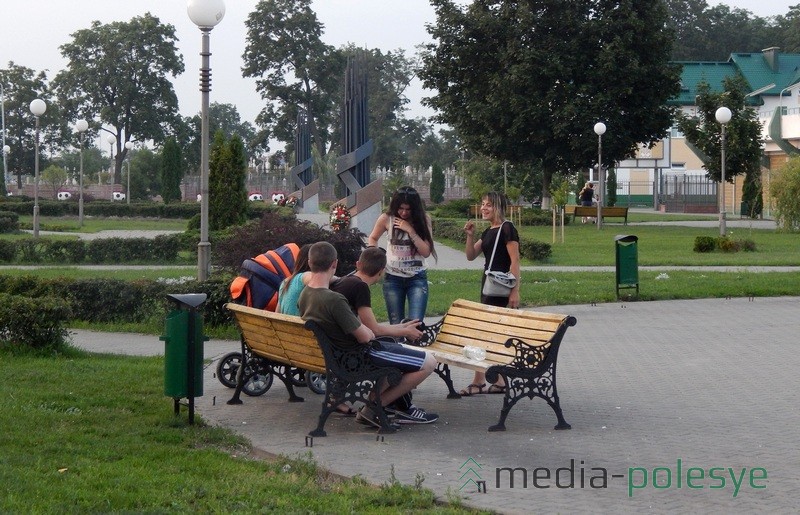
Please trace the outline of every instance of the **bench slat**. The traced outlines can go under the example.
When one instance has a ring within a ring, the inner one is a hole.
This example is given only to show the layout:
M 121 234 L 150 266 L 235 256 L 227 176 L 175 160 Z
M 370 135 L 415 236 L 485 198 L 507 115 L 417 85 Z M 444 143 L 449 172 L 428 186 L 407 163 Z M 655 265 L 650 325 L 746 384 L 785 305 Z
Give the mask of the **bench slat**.
M 533 329 L 518 325 L 501 325 L 475 321 L 471 323 L 466 319 L 454 319 L 448 316 L 443 323 L 440 334 L 455 334 L 476 340 L 502 344 L 509 338 L 513 337 L 521 339 L 532 345 L 548 342 L 556 331 L 549 331 Z

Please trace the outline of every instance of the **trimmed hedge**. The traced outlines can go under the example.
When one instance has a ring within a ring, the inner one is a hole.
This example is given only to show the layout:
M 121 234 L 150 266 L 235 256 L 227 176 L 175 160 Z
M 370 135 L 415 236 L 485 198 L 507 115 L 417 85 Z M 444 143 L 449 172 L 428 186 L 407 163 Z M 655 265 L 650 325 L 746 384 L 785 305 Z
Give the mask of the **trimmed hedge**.
M 167 298 L 167 294 L 206 293 L 209 298 L 201 309 L 206 325 L 213 326 L 227 325 L 232 321 L 223 307 L 230 299 L 229 286 L 232 278 L 228 277 L 210 280 L 203 283 L 192 280 L 183 282 L 142 280 L 129 282 L 113 279 L 43 279 L 29 275 L 18 276 L 0 275 L 0 294 L 16 298 L 21 297 L 34 299 L 58 301 L 69 309 L 66 321 L 75 320 L 98 322 L 134 323 L 163 318 L 174 306 Z
M 92 240 L 69 240 L 45 238 L 27 238 L 12 242 L 0 241 L 0 262 L 75 264 L 95 264 L 132 262 L 173 263 L 178 261 L 179 251 L 186 250 L 192 252 L 196 250 L 197 238 L 191 235 L 175 234 L 171 235 L 160 235 L 153 238 L 107 238 Z
M 19 216 L 17 213 L 10 211 L 0 210 L 0 233 L 11 233 L 15 232 L 19 230 Z
M 72 316 L 68 304 L 60 299 L 38 298 L 30 298 L 0 293 L 0 342 L 15 347 L 27 347 L 35 349 L 58 349 L 63 345 L 67 336 L 66 323 Z

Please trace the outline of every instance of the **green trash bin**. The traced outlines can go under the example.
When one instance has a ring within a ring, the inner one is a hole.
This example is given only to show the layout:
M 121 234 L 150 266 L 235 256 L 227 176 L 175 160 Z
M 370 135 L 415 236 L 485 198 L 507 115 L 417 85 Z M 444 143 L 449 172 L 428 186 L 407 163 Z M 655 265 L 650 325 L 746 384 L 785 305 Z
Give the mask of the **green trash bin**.
M 635 288 L 637 297 L 639 293 L 638 264 L 638 237 L 631 235 L 619 235 L 615 237 L 616 271 L 616 293 L 618 300 L 620 296 L 620 289 L 628 289 Z
M 164 394 L 174 399 L 175 415 L 179 413 L 181 397 L 189 400 L 189 420 L 193 424 L 194 414 L 194 398 L 203 395 L 203 372 L 204 342 L 209 339 L 203 333 L 203 317 L 197 313 L 197 308 L 207 300 L 207 294 L 167 295 L 176 304 L 176 308 L 167 315 L 165 335 L 159 338 L 165 342 L 164 361 L 165 365 L 164 386 Z

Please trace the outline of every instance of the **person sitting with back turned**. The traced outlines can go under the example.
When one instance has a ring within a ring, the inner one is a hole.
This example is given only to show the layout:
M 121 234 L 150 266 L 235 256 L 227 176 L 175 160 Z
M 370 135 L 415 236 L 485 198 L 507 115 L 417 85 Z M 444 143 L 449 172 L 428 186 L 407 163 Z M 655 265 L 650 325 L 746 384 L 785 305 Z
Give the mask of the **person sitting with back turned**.
M 419 340 L 423 333 L 417 328 L 421 321 L 417 320 L 406 321 L 395 325 L 378 323 L 371 307 L 371 295 L 369 286 L 378 282 L 384 274 L 387 261 L 386 253 L 382 248 L 370 247 L 363 250 L 356 264 L 356 273 L 332 281 L 329 288 L 344 295 L 353 311 L 364 325 L 371 329 L 378 336 L 387 336 L 405 338 L 411 341 Z M 394 415 L 396 422 L 403 424 L 430 423 L 430 415 L 413 404 L 410 390 L 392 403 L 387 403 L 386 412 Z
M 329 289 L 329 284 L 335 273 L 338 262 L 336 249 L 329 243 L 324 241 L 313 244 L 309 251 L 310 280 L 300 295 L 298 302 L 301 317 L 305 320 L 314 320 L 330 339 L 333 345 L 346 349 L 353 349 L 362 346 L 373 363 L 378 366 L 393 367 L 399 369 L 402 373 L 401 381 L 395 386 L 383 385 L 380 398 L 383 405 L 387 405 L 414 388 L 432 373 L 436 366 L 436 360 L 428 353 L 415 349 L 409 349 L 398 344 L 371 342 L 375 336 L 374 332 L 360 321 L 352 311 L 345 297 L 341 294 Z M 376 413 L 368 406 L 363 406 L 355 418 L 358 422 L 380 428 L 380 423 Z M 439 419 L 437 414 L 424 413 L 425 422 L 433 422 Z

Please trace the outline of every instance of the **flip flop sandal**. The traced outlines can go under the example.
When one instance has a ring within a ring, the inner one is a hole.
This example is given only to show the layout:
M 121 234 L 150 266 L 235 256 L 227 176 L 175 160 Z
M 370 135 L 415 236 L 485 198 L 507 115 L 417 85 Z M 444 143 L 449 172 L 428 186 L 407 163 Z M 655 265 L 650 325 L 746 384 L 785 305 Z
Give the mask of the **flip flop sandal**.
M 358 413 L 355 409 L 351 407 L 343 405 L 339 405 L 332 413 L 345 417 L 353 417 Z
M 487 392 L 489 394 L 505 394 L 507 389 L 505 385 L 500 385 L 492 384 L 488 387 Z
M 483 390 L 486 386 L 486 383 L 480 384 L 473 384 L 468 385 L 465 389 L 463 389 L 459 392 L 461 396 L 467 397 L 475 395 L 487 393 Z

